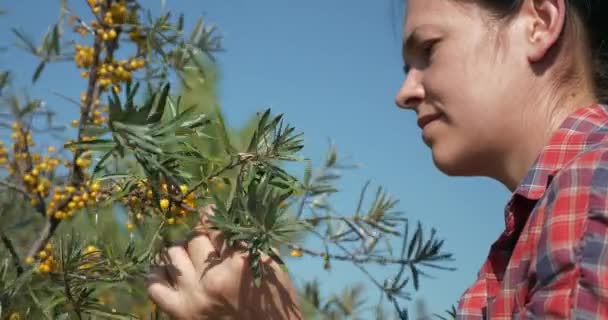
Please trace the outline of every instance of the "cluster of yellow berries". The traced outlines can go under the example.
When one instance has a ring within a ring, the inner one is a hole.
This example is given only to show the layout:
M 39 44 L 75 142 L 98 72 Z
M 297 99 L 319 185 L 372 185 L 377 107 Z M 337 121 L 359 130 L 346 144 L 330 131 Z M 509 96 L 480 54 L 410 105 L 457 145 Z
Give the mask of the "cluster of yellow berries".
M 109 10 L 105 14 L 104 19 L 104 23 L 109 25 L 116 24 L 122 24 L 126 22 L 128 17 L 127 8 L 124 3 L 119 2 L 115 2 L 111 4 Z
M 76 45 L 76 52 L 74 57 L 74 61 L 76 62 L 78 68 L 88 68 L 92 65 L 94 56 L 94 48 L 88 46 Z
M 22 131 L 22 126 L 16 122 L 12 124 L 12 131 L 11 138 L 14 142 L 12 147 L 15 152 L 24 150 L 28 147 L 32 147 L 35 146 L 32 136 L 29 132 Z M 21 155 L 16 155 L 16 158 L 22 158 L 24 159 L 28 156 L 25 154 Z
M 187 195 L 183 200 L 183 204 L 192 209 L 196 209 L 195 198 L 194 193 L 189 193 L 188 187 L 186 185 L 182 185 L 178 187 L 178 188 L 172 185 L 170 187 L 163 183 L 161 186 L 161 191 L 162 197 L 159 204 L 160 208 L 165 211 L 169 210 L 171 214 L 167 221 L 170 225 L 175 223 L 174 217 L 183 217 L 187 215 L 193 211 L 183 208 L 179 202 L 171 200 L 168 196 L 170 194 L 181 194 L 182 196 Z
M 0 166 L 8 163 L 8 154 L 3 142 L 1 140 L 0 142 Z
M 52 183 L 46 177 L 50 175 L 61 162 L 60 159 L 46 156 L 42 157 L 40 154 L 36 153 L 32 155 L 32 168 L 30 171 L 23 175 L 23 180 L 27 190 L 33 193 L 37 193 L 41 196 L 46 198 L 49 194 L 49 189 Z M 32 205 L 37 205 L 39 200 L 35 197 L 32 200 Z M 48 148 L 49 154 L 54 151 L 53 146 Z
M 100 86 L 104 89 L 113 84 L 113 88 L 116 92 L 120 90 L 118 85 L 122 82 L 130 82 L 132 79 L 132 72 L 133 72 L 145 66 L 145 61 L 142 59 L 137 59 L 133 58 L 128 61 L 126 60 L 117 61 L 115 60 L 110 63 L 105 63 L 101 65 L 98 71 L 99 81 Z
M 109 111 L 109 107 L 101 104 L 99 99 L 97 99 L 93 102 L 89 118 L 89 121 L 96 125 L 100 125 L 106 122 L 107 118 L 104 116 L 104 112 L 106 115 Z M 87 98 L 86 93 L 82 92 L 80 96 L 81 105 L 86 107 L 86 100 Z M 79 120 L 75 119 L 71 121 L 71 127 L 77 128 L 80 124 Z M 86 136 L 81 139 L 84 141 L 90 141 L 98 138 L 93 136 L 89 137 Z M 88 76 L 88 72 L 83 71 L 83 76 Z
M 84 169 L 88 168 L 92 163 L 92 158 L 91 153 L 85 153 L 83 154 L 77 158 L 75 163 L 79 168 Z
M 96 125 L 100 125 L 106 122 L 107 120 L 108 119 L 104 117 L 102 113 L 99 109 L 96 109 L 92 111 L 92 122 Z
M 96 34 L 105 41 L 114 40 L 118 35 L 115 26 L 134 21 L 136 16 L 136 8 L 129 12 L 125 4 L 120 2 L 114 2 L 110 7 L 103 15 L 102 20 L 104 27 L 99 27 L 98 23 L 90 24 L 94 27 L 97 27 Z M 95 14 L 101 13 L 101 9 L 99 1 L 95 0 L 88 0 L 88 2 Z
M 158 205 L 167 218 L 167 224 L 174 224 L 179 220 L 196 210 L 196 197 L 194 193 L 190 193 L 188 188 L 185 184 L 178 187 L 162 182 L 160 190 L 160 197 Z M 142 221 L 144 217 L 142 213 L 146 208 L 154 207 L 154 194 L 153 190 L 146 180 L 142 180 L 137 183 L 135 188 L 131 191 L 129 195 L 123 198 L 122 202 L 129 207 L 129 211 L 136 213 L 135 218 L 137 222 Z M 133 221 L 127 221 L 127 229 L 131 231 L 134 227 Z M 177 199 L 186 196 L 181 201 Z
M 38 174 L 38 170 L 34 169 L 28 173 L 23 176 L 23 180 L 27 189 L 31 193 L 37 193 L 44 197 L 48 196 L 49 190 L 50 185 L 51 187 L 51 182 L 47 179 L 43 177 Z M 34 198 L 32 204 L 34 205 L 38 204 L 36 198 Z
M 40 273 L 45 274 L 55 271 L 57 268 L 58 264 L 52 253 L 52 244 L 48 243 L 43 250 L 39 251 L 37 255 L 37 258 L 39 262 L 38 266 L 36 270 Z M 33 257 L 26 257 L 26 263 L 30 264 L 34 264 L 35 258 Z
M 96 204 L 96 200 L 100 194 L 100 184 L 97 182 L 91 183 L 90 181 L 78 189 L 75 187 L 70 185 L 65 187 L 54 187 L 52 199 L 48 204 L 46 214 L 60 220 L 71 218 L 74 214 L 74 212 L 87 206 L 92 206 Z
M 115 39 L 117 36 L 118 35 L 115 29 L 110 29 L 106 31 L 105 29 L 101 28 L 100 27 L 97 31 L 97 33 L 102 39 L 106 41 Z

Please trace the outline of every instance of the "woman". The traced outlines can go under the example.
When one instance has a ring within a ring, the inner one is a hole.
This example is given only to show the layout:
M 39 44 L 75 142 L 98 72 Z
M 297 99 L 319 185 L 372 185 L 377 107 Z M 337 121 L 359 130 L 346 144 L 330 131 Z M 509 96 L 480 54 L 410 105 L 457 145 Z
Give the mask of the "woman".
M 562 318 L 591 319 L 608 318 L 608 110 L 598 103 L 608 103 L 608 22 L 603 21 L 608 12 L 606 0 L 408 0 L 405 23 L 403 51 L 407 76 L 397 96 L 397 106 L 416 111 L 423 140 L 431 149 L 436 166 L 446 174 L 456 176 L 487 176 L 502 182 L 513 194 L 505 209 L 506 229 L 493 244 L 476 280 L 460 299 L 458 316 L 462 319 Z M 152 271 L 149 293 L 162 309 L 180 319 L 301 319 L 289 279 L 273 265 L 275 272 L 260 289 L 252 288 L 245 255 L 234 249 L 222 247 L 220 235 L 206 232 L 202 220 L 201 235 L 184 247 L 172 247 L 169 252 L 174 262 L 170 269 L 178 281 L 174 287 L 169 287 L 163 269 Z

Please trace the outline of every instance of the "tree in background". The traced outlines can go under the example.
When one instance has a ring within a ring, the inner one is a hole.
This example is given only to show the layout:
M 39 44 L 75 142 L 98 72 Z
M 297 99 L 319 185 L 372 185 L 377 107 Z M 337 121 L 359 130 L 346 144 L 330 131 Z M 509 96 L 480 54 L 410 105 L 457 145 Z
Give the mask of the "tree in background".
M 285 122 L 282 115 L 266 110 L 254 115 L 243 128 L 233 129 L 226 125 L 216 98 L 217 72 L 213 55 L 222 49 L 217 30 L 200 20 L 189 33 L 184 30 L 184 16 L 165 11 L 156 18 L 135 0 L 87 0 L 87 12 L 74 12 L 66 1 L 61 2 L 59 19 L 40 41 L 32 40 L 16 27 L 12 31 L 22 48 L 40 59 L 32 78 L 32 86 L 44 75 L 45 65 L 59 61 L 73 61 L 64 72 L 79 72 L 83 79 L 81 97 L 61 96 L 78 111 L 75 120 L 56 119 L 56 112 L 41 98 L 33 99 L 13 90 L 10 70 L 0 72 L 0 126 L 6 130 L 0 149 L 0 240 L 0 319 L 140 319 L 164 317 L 146 298 L 143 279 L 154 256 L 161 255 L 168 244 L 188 236 L 200 208 L 211 202 L 218 206 L 212 221 L 229 243 L 240 242 L 252 258 L 253 285 L 264 285 L 260 257 L 267 254 L 286 268 L 285 257 L 317 259 L 326 268 L 332 268 L 332 261 L 347 261 L 357 267 L 378 290 L 381 299 L 376 312 L 378 320 L 390 317 L 384 307 L 388 301 L 399 318 L 406 319 L 410 287 L 417 288 L 427 269 L 451 269 L 443 265 L 452 257 L 441 250 L 444 242 L 395 210 L 398 202 L 379 187 L 370 195 L 368 183 L 363 187 L 354 212 L 346 214 L 331 206 L 330 200 L 341 171 L 346 168 L 332 147 L 321 167 L 315 169 L 298 154 L 302 147 L 302 134 Z M 318 283 L 312 282 L 301 288 L 302 306 L 309 318 L 355 319 L 367 304 L 361 285 L 345 289 L 343 293 L 322 300 Z M 394 275 L 375 275 L 367 269 L 371 263 L 398 267 Z M 283 168 L 286 161 L 302 163 L 302 179 Z M 179 94 L 170 89 L 180 85 Z

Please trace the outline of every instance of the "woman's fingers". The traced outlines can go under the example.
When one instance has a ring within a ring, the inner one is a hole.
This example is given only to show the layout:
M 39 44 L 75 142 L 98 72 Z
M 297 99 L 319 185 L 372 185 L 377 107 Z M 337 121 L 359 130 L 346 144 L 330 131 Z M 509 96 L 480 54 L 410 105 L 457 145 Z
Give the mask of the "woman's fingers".
M 190 284 L 192 280 L 196 278 L 196 272 L 188 253 L 182 245 L 177 245 L 166 248 L 161 254 L 154 257 L 153 265 L 152 268 L 156 271 L 155 276 L 157 280 L 162 276 L 169 286 L 176 287 L 176 288 Z
M 200 212 L 199 220 L 197 222 L 194 228 L 192 238 L 188 241 L 187 250 L 197 271 L 202 272 L 209 264 L 211 262 L 220 256 L 223 240 L 220 231 L 211 229 L 211 222 L 209 217 L 213 215 L 213 209 L 215 208 L 212 204 L 203 208 Z
M 207 267 L 211 261 L 219 257 L 219 255 L 211 241 L 206 234 L 196 234 L 188 243 L 187 250 L 193 265 L 195 269 L 198 273 L 202 273 Z
M 179 285 L 184 284 L 190 284 L 192 280 L 196 275 L 195 269 L 191 259 L 186 249 L 182 246 L 172 246 L 167 249 L 167 253 L 170 260 L 170 264 L 166 266 L 169 272 L 174 278 Z
M 180 309 L 182 299 L 180 299 L 178 291 L 172 286 L 167 278 L 167 273 L 165 269 L 165 265 L 152 265 L 150 272 L 146 279 L 146 285 L 148 294 L 153 301 L 163 310 L 173 310 Z

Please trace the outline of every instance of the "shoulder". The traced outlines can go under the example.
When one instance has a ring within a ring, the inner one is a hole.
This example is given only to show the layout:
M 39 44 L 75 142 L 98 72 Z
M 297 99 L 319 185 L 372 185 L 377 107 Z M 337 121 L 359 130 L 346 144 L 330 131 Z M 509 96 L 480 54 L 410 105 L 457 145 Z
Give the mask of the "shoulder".
M 596 201 L 602 198 L 608 198 L 608 141 L 602 141 L 586 147 L 586 150 L 581 152 L 563 167 L 556 172 L 550 177 L 550 181 L 547 191 L 546 198 L 550 202 L 560 196 L 574 196 L 579 200 L 589 202 L 589 209 L 595 209 L 599 206 L 608 208 L 608 202 L 600 203 Z

